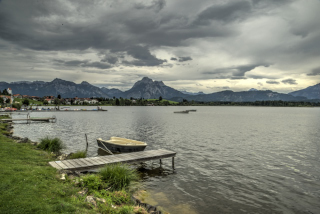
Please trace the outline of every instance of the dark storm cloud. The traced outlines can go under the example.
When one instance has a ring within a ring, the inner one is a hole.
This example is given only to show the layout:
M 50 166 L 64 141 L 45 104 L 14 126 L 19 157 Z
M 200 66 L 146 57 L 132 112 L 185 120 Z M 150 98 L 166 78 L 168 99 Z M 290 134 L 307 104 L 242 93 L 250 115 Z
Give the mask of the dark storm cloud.
M 256 68 L 257 67 L 261 66 L 268 67 L 269 65 L 253 64 L 251 65 L 247 65 L 239 66 L 232 69 L 236 70 L 232 73 L 234 77 L 235 76 L 244 76 L 246 72 L 250 71 Z
M 101 69 L 108 69 L 113 67 L 111 65 L 98 62 L 90 62 L 87 60 L 73 60 L 69 61 L 59 60 L 54 60 L 56 63 L 61 65 L 73 67 L 89 67 Z
M 114 67 L 112 66 L 111 65 L 98 62 L 92 62 L 90 63 L 85 63 L 80 66 L 85 67 L 91 67 L 101 69 L 108 69 Z
M 287 79 L 280 81 L 285 84 L 294 85 L 298 84 L 296 82 L 296 80 L 292 79 Z
M 115 13 L 112 8 L 106 7 L 104 13 L 96 13 L 92 14 L 90 8 L 96 9 L 100 8 L 82 1 L 76 2 L 72 2 L 72 7 L 68 7 L 55 1 L 41 1 L 31 0 L 27 2 L 14 0 L 1 2 L 0 13 L 0 37 L 5 40 L 13 42 L 27 48 L 38 50 L 84 50 L 90 48 L 112 50 L 124 49 L 122 47 L 129 47 L 133 44 L 149 44 L 149 47 L 165 45 L 168 46 L 180 46 L 183 41 L 191 38 L 214 37 L 220 37 L 234 34 L 233 29 L 221 25 L 217 25 L 212 28 L 198 28 L 198 26 L 190 25 L 190 17 L 171 13 L 155 18 L 155 12 L 146 11 L 135 8 L 132 4 L 122 5 L 118 2 L 119 12 Z M 152 6 L 161 9 L 165 5 L 165 1 L 154 1 Z
M 219 76 L 219 79 L 248 79 L 246 78 L 260 79 L 267 78 L 263 76 L 249 75 L 246 77 L 245 75 L 247 71 L 248 72 L 256 68 L 262 66 L 267 67 L 270 65 L 266 64 L 262 64 L 258 63 L 260 64 L 253 64 L 245 65 L 234 67 L 222 68 L 216 69 L 212 71 L 206 71 L 202 72 L 202 74 L 207 75 L 212 75 Z
M 209 25 L 213 20 L 218 21 L 228 22 L 237 20 L 245 18 L 249 14 L 251 10 L 251 6 L 249 2 L 247 1 L 236 1 L 234 2 L 229 2 L 225 4 L 219 5 L 213 5 L 207 8 L 200 13 L 194 21 L 194 24 L 199 25 Z
M 128 47 L 127 54 L 131 56 L 136 59 L 132 61 L 130 61 L 124 60 L 123 62 L 128 65 L 141 66 L 158 66 L 168 61 L 159 59 L 152 55 L 151 54 L 147 47 L 137 46 L 133 46 L 129 48 Z
M 165 0 L 153 0 L 151 3 L 151 5 L 146 5 L 140 2 L 135 4 L 134 7 L 137 9 L 152 9 L 156 11 L 157 12 L 158 12 L 163 9 L 166 3 Z
M 111 56 L 106 56 L 100 61 L 105 62 L 107 62 L 111 64 L 115 64 L 119 61 L 117 57 Z
M 192 60 L 192 58 L 188 56 L 189 57 L 179 57 L 179 60 L 177 61 L 181 62 L 188 61 Z
M 174 57 L 170 57 L 172 58 L 169 60 L 177 61 L 178 59 Z
M 313 76 L 320 75 L 320 67 L 313 69 L 311 73 L 307 74 L 309 76 Z
M 278 84 L 276 85 L 280 84 L 280 82 L 272 80 L 269 80 L 265 82 L 268 84 Z

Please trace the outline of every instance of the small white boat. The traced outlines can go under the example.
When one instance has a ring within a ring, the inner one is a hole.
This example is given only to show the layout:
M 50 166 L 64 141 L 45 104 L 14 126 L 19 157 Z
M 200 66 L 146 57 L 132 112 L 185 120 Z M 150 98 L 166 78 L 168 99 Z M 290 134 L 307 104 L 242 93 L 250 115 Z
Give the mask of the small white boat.
M 114 153 L 126 153 L 133 152 L 142 151 L 146 148 L 147 144 L 147 143 L 130 139 L 123 138 L 117 137 L 111 137 L 110 140 L 103 140 L 100 138 L 97 139 L 97 143 L 99 147 L 103 149 L 107 148 L 109 150 Z

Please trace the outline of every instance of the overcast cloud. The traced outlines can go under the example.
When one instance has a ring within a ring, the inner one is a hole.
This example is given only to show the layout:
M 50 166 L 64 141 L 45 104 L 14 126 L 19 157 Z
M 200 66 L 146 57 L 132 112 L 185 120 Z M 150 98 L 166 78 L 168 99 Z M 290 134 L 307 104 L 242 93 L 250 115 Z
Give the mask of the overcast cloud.
M 85 80 L 94 85 L 127 90 L 137 81 L 146 76 L 158 81 L 162 80 L 167 85 L 180 90 L 209 93 L 228 88 L 235 91 L 247 90 L 251 88 L 268 89 L 280 92 L 289 92 L 320 83 L 320 0 L 227 0 L 203 1 L 179 0 L 170 1 L 162 0 L 117 1 L 97 0 L 81 0 L 77 1 L 59 0 L 0 0 L 0 80 L 9 82 L 26 80 L 31 81 L 37 80 L 52 81 L 55 77 L 79 83 Z M 268 83 L 264 86 L 261 82 Z

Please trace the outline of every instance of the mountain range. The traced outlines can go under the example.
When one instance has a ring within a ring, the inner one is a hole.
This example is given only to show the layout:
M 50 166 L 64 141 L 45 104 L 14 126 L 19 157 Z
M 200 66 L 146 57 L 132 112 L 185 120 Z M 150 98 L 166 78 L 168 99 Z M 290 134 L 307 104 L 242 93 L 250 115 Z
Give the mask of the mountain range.
M 60 79 L 57 78 L 50 82 L 38 81 L 29 82 L 25 81 L 15 82 L 10 83 L 4 82 L 0 82 L 0 90 L 11 88 L 14 94 L 18 94 L 43 97 L 49 95 L 58 96 L 59 94 L 64 98 L 71 98 L 76 96 L 80 98 L 91 97 L 100 97 L 111 98 L 116 97 L 131 98 L 143 98 L 147 99 L 160 97 L 171 100 L 178 101 L 182 101 L 183 99 L 206 102 L 213 101 L 249 102 L 253 101 L 272 100 L 295 101 L 302 101 L 310 99 L 319 100 L 320 102 L 320 83 L 302 90 L 297 91 L 287 94 L 275 92 L 268 90 L 263 91 L 254 89 L 250 89 L 249 91 L 235 92 L 229 90 L 207 94 L 202 93 L 204 92 L 194 93 L 182 92 L 165 85 L 162 81 L 154 81 L 147 77 L 145 77 L 135 83 L 132 88 L 126 91 L 122 91 L 114 88 L 110 89 L 104 87 L 100 88 L 85 81 L 79 84 L 73 82 Z

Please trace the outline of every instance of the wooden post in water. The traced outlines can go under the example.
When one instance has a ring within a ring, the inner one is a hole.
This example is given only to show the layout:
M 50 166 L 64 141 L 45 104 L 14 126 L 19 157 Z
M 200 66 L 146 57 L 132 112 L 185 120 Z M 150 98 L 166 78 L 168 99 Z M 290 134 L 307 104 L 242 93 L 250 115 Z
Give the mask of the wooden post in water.
M 87 154 L 88 146 L 87 133 L 86 135 L 85 133 L 86 141 L 86 152 Z
M 162 160 L 160 158 L 160 167 L 162 164 Z
M 175 169 L 174 166 L 174 157 L 172 157 L 172 165 L 173 171 Z

